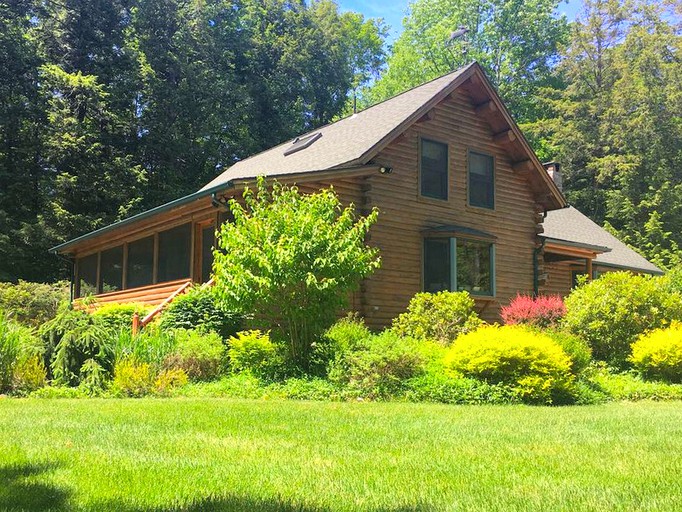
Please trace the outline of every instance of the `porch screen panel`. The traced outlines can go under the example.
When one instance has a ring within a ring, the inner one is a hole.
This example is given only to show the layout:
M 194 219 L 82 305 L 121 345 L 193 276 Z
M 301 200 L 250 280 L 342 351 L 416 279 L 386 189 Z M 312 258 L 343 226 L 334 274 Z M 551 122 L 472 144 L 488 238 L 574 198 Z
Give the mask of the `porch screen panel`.
M 117 291 L 122 289 L 123 266 L 123 246 L 120 246 L 101 252 L 100 289 L 102 293 Z
M 96 253 L 86 257 L 78 259 L 79 297 L 85 297 L 89 295 L 93 295 L 97 293 L 97 274 L 98 254 Z
M 185 224 L 178 227 L 159 233 L 159 242 L 158 271 L 157 278 L 158 282 L 170 281 L 190 277 L 191 247 L 191 224 Z
M 201 278 L 203 283 L 207 282 L 211 277 L 212 267 L 214 258 L 213 256 L 213 252 L 215 228 L 212 224 L 202 229 L 202 255 L 201 270 L 202 274 Z
M 127 288 L 133 288 L 152 284 L 153 280 L 154 241 L 154 236 L 150 236 L 128 244 L 127 286 Z

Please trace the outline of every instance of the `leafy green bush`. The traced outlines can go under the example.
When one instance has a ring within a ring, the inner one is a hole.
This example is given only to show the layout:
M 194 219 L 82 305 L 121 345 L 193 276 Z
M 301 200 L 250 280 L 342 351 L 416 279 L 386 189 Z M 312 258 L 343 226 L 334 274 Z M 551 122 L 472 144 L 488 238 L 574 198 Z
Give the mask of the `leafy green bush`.
M 581 338 L 567 331 L 563 330 L 547 329 L 542 332 L 553 339 L 558 345 L 562 347 L 564 351 L 571 359 L 571 373 L 577 376 L 588 368 L 592 361 L 592 351 L 589 345 Z
M 0 310 L 4 310 L 11 315 L 13 319 L 22 324 L 36 328 L 56 316 L 58 312 L 59 305 L 69 301 L 70 297 L 69 282 L 63 281 L 52 284 L 35 283 L 20 280 L 17 284 L 8 283 L 4 282 L 0 283 Z
M 344 387 L 349 395 L 373 399 L 388 399 L 401 396 L 405 392 L 407 380 L 424 373 L 428 360 L 424 350 L 428 342 L 400 336 L 389 330 L 380 334 L 371 336 L 353 350 L 344 353 L 330 365 L 329 380 L 338 386 Z
M 159 373 L 154 382 L 154 389 L 156 393 L 162 396 L 166 396 L 170 395 L 172 391 L 185 385 L 189 382 L 189 378 L 187 374 L 183 369 L 177 368 L 163 370 Z
M 116 363 L 111 389 L 114 394 L 119 396 L 140 397 L 147 395 L 152 391 L 154 383 L 154 375 L 149 364 L 138 362 L 132 359 L 125 359 Z
M 177 328 L 206 330 L 218 333 L 225 340 L 240 330 L 243 322 L 242 315 L 225 309 L 221 305 L 214 288 L 203 288 L 199 286 L 195 286 L 186 293 L 175 298 L 161 315 L 161 326 L 165 329 L 173 329 Z
M 548 336 L 520 326 L 488 326 L 459 337 L 446 356 L 446 365 L 459 374 L 483 380 L 491 384 L 502 384 L 512 387 L 524 402 L 550 404 L 568 400 L 566 394 L 573 380 L 571 372 L 571 360 L 561 347 Z
M 273 380 L 280 374 L 284 362 L 279 347 L 273 343 L 268 333 L 263 333 L 257 330 L 239 332 L 229 340 L 229 346 L 228 355 L 231 369 L 235 372 L 245 372 L 266 380 Z
M 123 330 L 132 330 L 132 322 L 133 316 L 136 312 L 142 319 L 151 311 L 151 307 L 147 305 L 139 303 L 128 303 L 122 304 L 112 303 L 100 306 L 92 312 L 92 315 L 99 318 L 104 329 L 111 333 L 117 332 Z
M 341 396 L 339 389 L 327 380 L 319 378 L 291 378 L 282 383 L 273 384 L 269 386 L 268 391 L 279 395 L 283 398 L 299 400 L 309 400 L 322 401 L 339 400 Z
M 228 374 L 215 381 L 195 383 L 178 389 L 174 394 L 179 396 L 202 397 L 239 398 L 252 399 L 257 399 L 267 396 L 267 392 L 258 378 L 249 373 Z
M 331 362 L 339 358 L 344 353 L 355 348 L 364 343 L 371 335 L 371 333 L 360 316 L 355 315 L 349 315 L 333 324 L 325 333 L 322 338 L 314 343 L 312 352 L 310 370 L 312 374 L 320 376 L 326 376 Z
M 217 333 L 183 329 L 176 329 L 173 333 L 175 340 L 175 349 L 166 359 L 164 363 L 165 368 L 182 369 L 192 381 L 212 380 L 222 372 L 224 365 L 225 348 L 222 339 Z
M 43 325 L 39 331 L 49 348 L 48 355 L 51 359 L 50 367 L 54 381 L 58 384 L 67 385 L 79 385 L 81 378 L 81 369 L 87 359 L 92 359 L 110 373 L 114 363 L 114 345 L 111 337 L 102 324 L 101 319 L 82 311 L 64 308 L 56 317 Z
M 103 392 L 106 386 L 109 376 L 108 372 L 94 359 L 91 358 L 86 360 L 81 367 L 80 372 L 80 379 L 79 388 L 83 390 L 88 396 L 96 396 Z
M 430 293 L 419 293 L 414 296 L 407 307 L 407 311 L 398 316 L 393 322 L 392 328 L 398 335 L 434 341 L 447 345 L 451 343 L 461 334 L 473 331 L 480 326 L 482 322 L 475 311 L 475 303 L 467 291 L 455 292 L 442 291 L 434 294 Z
M 643 335 L 632 345 L 632 352 L 630 359 L 634 366 L 638 370 L 646 377 L 676 383 L 682 382 L 682 324 L 674 323 L 671 327 L 664 329 L 659 329 Z
M 592 349 L 595 359 L 605 361 L 618 368 L 627 368 L 630 345 L 642 334 L 648 331 L 666 326 L 673 320 L 682 320 L 682 297 L 662 286 L 659 279 L 643 275 L 636 275 L 626 272 L 612 272 L 575 289 L 565 300 L 567 312 L 564 322 L 566 328 L 588 342 Z
M 588 381 L 592 388 L 613 400 L 626 400 L 630 401 L 647 400 L 682 400 L 682 385 L 659 382 L 648 382 L 643 380 L 641 376 L 630 373 L 614 373 L 603 364 L 594 366 L 588 379 Z
M 405 398 L 410 401 L 419 402 L 436 402 L 454 404 L 498 404 L 519 403 L 519 397 L 510 387 L 499 384 L 491 384 L 477 379 L 448 375 L 442 372 L 428 372 L 420 376 L 410 379 L 406 383 L 406 389 Z
M 378 250 L 365 245 L 365 236 L 379 215 L 376 210 L 366 217 L 357 217 L 353 206 L 344 208 L 333 190 L 329 189 L 310 194 L 300 194 L 297 188 L 274 183 L 270 192 L 261 178 L 256 193 L 247 189 L 244 194 L 245 208 L 236 200 L 229 201 L 234 222 L 223 224 L 218 243 L 225 252 L 216 252 L 214 265 L 216 290 L 228 308 L 246 314 L 255 313 L 254 326 L 270 328 L 277 339 L 287 340 L 286 348 L 293 365 L 308 370 L 312 346 L 334 322 L 338 313 L 348 302 L 349 292 L 359 287 L 360 281 L 379 267 Z
M 49 385 L 38 389 L 29 395 L 32 398 L 55 399 L 63 399 L 84 398 L 89 396 L 84 390 L 78 387 L 53 386 Z

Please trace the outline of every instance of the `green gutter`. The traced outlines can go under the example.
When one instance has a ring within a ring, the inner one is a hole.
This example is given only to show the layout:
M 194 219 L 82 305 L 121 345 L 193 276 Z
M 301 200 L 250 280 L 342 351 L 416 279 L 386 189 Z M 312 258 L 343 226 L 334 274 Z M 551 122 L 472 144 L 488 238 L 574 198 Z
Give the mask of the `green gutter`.
M 202 190 L 146 211 L 106 226 L 51 248 L 48 251 L 55 254 L 62 253 L 68 248 L 72 246 L 101 235 L 113 230 L 144 219 L 189 203 L 227 189 L 232 188 L 232 181 L 217 185 L 208 189 Z

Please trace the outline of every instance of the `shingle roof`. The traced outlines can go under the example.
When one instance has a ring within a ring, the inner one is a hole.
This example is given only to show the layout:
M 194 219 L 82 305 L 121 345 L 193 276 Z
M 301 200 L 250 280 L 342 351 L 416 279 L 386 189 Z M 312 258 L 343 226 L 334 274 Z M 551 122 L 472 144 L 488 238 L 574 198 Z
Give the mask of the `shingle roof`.
M 543 223 L 544 231 L 541 236 L 557 240 L 583 244 L 588 244 L 607 247 L 612 251 L 599 254 L 594 261 L 595 264 L 600 264 L 650 273 L 662 273 L 661 270 L 573 207 L 569 207 L 561 209 L 549 211 Z
M 205 186 L 202 190 L 237 179 L 254 178 L 260 175 L 273 176 L 337 168 L 350 165 L 367 163 L 362 161 L 369 153 L 395 130 L 440 96 L 444 95 L 457 78 L 468 72 L 476 64 L 472 64 L 458 70 L 421 85 L 348 117 L 300 136 L 301 140 L 311 134 L 322 134 L 310 146 L 300 151 L 285 155 L 285 151 L 291 146 L 295 139 L 286 142 L 236 163 Z

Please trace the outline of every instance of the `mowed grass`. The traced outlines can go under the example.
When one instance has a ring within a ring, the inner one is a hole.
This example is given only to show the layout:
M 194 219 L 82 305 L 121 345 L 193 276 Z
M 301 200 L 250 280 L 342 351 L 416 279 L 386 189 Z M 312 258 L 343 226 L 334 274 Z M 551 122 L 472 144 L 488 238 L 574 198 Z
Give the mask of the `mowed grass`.
M 379 511 L 437 510 L 484 511 L 682 510 L 682 403 L 618 403 L 590 407 L 452 406 L 387 403 L 329 403 L 208 399 L 68 400 L 0 400 L 0 510 L 49 510 L 144 511 L 178 510 L 283 511 L 291 512 L 368 510 Z

